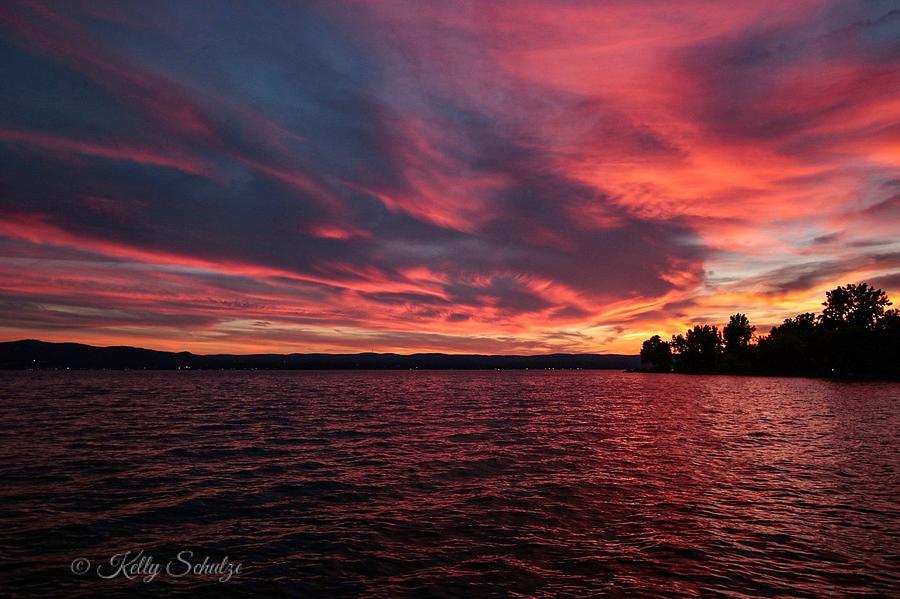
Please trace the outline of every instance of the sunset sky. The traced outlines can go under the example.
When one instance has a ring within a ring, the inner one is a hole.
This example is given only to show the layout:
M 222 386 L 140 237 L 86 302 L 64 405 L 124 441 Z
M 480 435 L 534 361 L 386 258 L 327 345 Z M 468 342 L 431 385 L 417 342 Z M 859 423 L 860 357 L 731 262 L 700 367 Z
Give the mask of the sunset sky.
M 900 300 L 900 3 L 871 1 L 543 1 L 104 2 L 85 0 L 47 4 L 3 2 L 0 12 L 0 340 L 29 338 L 200 352 L 429 351 L 496 353 L 593 352 L 634 353 L 651 333 L 672 334 L 695 322 L 722 323 L 733 311 L 745 311 L 761 331 L 800 311 L 818 311 L 826 288 L 867 279 Z

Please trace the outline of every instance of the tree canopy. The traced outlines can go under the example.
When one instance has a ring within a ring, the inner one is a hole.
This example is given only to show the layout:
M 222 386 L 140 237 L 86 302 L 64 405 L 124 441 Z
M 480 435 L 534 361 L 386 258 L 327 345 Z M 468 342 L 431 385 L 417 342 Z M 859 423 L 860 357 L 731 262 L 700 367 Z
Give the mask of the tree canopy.
M 747 373 L 789 375 L 900 378 L 900 312 L 889 309 L 891 302 L 884 291 L 864 283 L 851 284 L 828 290 L 821 314 L 805 313 L 784 320 L 782 324 L 772 327 L 768 334 L 754 338 L 756 330 L 744 313 L 735 313 L 720 331 L 716 326 L 707 324 L 694 326 L 683 334 L 674 335 L 668 344 L 658 334 L 645 341 L 641 353 L 642 361 L 650 366 L 649 370 L 706 373 Z
M 650 370 L 661 371 L 670 371 L 672 364 L 672 357 L 671 344 L 662 340 L 659 335 L 655 335 L 643 342 L 640 354 L 642 363 L 649 366 Z
M 826 300 L 823 304 L 824 308 L 821 317 L 821 322 L 834 327 L 851 326 L 871 329 L 884 317 L 885 308 L 891 304 L 885 292 L 870 286 L 866 283 L 861 283 L 857 285 L 851 284 L 826 292 Z

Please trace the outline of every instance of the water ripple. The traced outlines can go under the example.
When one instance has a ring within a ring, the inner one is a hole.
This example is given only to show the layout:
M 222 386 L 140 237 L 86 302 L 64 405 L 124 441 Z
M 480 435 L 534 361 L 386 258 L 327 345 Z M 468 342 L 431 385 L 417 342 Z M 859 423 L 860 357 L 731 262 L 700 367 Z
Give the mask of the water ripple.
M 635 375 L 606 372 L 413 372 L 130 372 L 0 373 L 4 391 L 0 404 L 0 587 L 14 596 L 269 596 L 460 597 L 483 596 L 900 596 L 900 384 L 844 383 L 801 379 Z M 247 570 L 226 583 L 207 578 L 110 580 L 72 574 L 68 567 L 77 556 L 101 563 L 117 552 L 142 549 L 163 562 L 184 549 L 244 562 Z

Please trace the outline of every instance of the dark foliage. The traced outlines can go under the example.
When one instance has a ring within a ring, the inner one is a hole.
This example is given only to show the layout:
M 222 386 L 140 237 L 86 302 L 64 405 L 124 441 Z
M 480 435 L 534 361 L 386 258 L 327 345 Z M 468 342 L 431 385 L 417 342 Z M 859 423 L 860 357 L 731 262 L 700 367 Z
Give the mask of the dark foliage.
M 642 365 L 654 371 L 670 371 L 672 366 L 672 352 L 670 343 L 662 340 L 659 335 L 656 335 L 643 342 L 640 354 Z
M 750 344 L 756 328 L 750 324 L 749 320 L 745 314 L 738 313 L 731 316 L 728 323 L 722 330 L 723 345 L 722 368 L 732 372 L 741 372 L 747 370 L 748 364 L 756 349 Z
M 685 336 L 679 335 L 673 337 L 672 344 L 677 354 L 676 369 L 694 372 L 711 372 L 716 370 L 719 365 L 723 346 L 722 339 L 717 327 L 709 325 L 697 325 L 686 332 Z
M 891 303 L 885 292 L 864 283 L 843 286 L 827 292 L 822 314 L 805 313 L 786 320 L 753 343 L 755 329 L 744 314 L 733 314 L 720 334 L 715 326 L 699 325 L 672 338 L 671 369 L 681 372 L 707 372 L 875 378 L 900 378 L 900 311 L 887 309 Z M 645 348 L 658 347 L 662 342 L 655 336 L 645 342 Z M 662 364 L 647 359 L 658 370 L 670 370 Z

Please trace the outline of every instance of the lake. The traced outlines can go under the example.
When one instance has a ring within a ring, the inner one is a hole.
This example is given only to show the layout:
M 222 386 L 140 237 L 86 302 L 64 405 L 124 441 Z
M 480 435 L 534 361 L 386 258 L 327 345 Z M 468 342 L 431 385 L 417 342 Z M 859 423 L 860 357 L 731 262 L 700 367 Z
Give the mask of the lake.
M 0 372 L 0 586 L 5 596 L 356 596 L 377 597 L 420 596 L 899 596 L 900 588 L 900 384 L 773 378 L 634 374 L 606 371 L 170 372 L 71 372 Z

